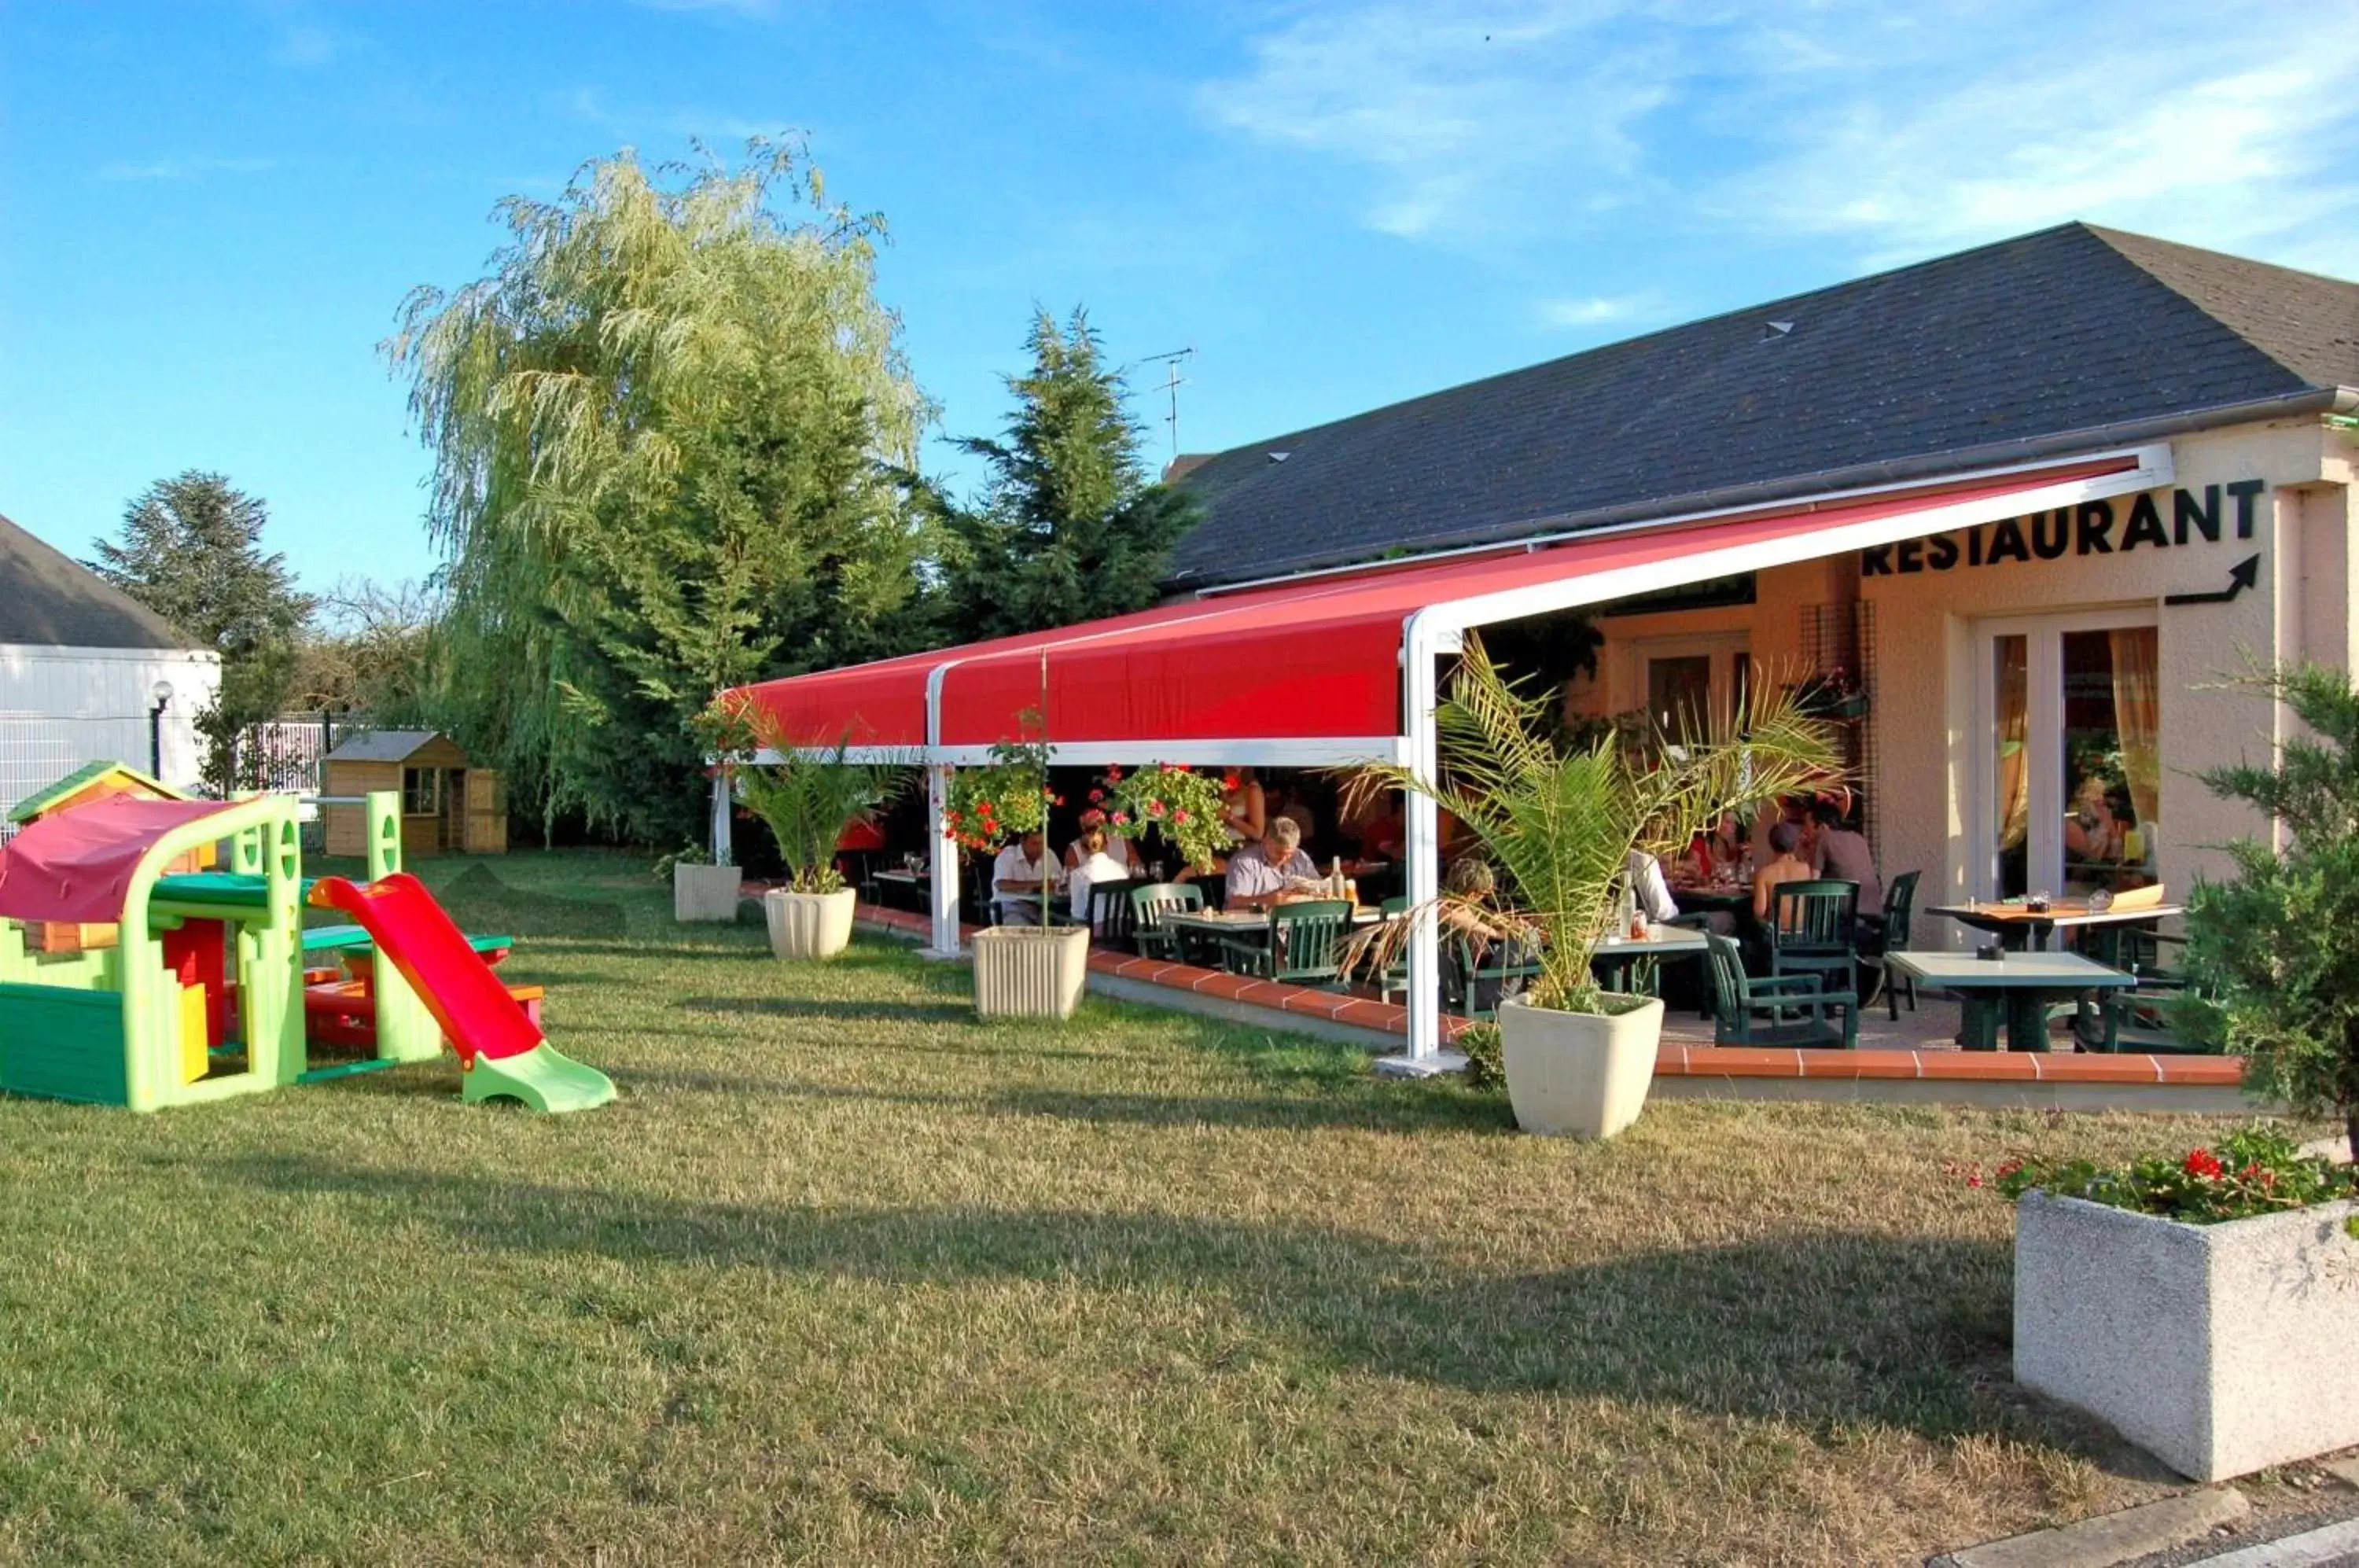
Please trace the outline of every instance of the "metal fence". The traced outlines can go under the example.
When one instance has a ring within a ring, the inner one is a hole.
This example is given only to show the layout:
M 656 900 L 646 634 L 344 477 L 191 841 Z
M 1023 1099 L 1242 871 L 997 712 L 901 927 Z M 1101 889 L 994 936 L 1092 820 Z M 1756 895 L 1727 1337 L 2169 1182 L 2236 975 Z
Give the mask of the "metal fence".
M 120 761 L 185 788 L 201 788 L 207 746 L 191 716 L 168 711 L 156 719 L 149 714 L 81 716 L 0 713 L 0 819 L 23 800 L 93 761 Z M 232 779 L 237 789 L 272 789 L 315 795 L 322 791 L 324 756 L 348 735 L 373 727 L 365 715 L 314 713 L 279 715 L 241 732 L 234 749 Z M 14 827 L 0 820 L 0 843 L 13 834 Z

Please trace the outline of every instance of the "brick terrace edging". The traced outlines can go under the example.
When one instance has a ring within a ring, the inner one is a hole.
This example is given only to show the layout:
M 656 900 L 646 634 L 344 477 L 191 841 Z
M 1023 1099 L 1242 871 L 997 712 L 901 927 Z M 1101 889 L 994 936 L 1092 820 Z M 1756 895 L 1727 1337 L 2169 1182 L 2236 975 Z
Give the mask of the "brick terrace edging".
M 1843 1084 L 1906 1083 L 1921 1086 L 1897 1098 L 1940 1100 L 1942 1085 L 1973 1086 L 1962 1098 L 1984 1101 L 1992 1091 L 2026 1090 L 2033 1099 L 2053 1100 L 2057 1090 L 2083 1091 L 2066 1097 L 2077 1106 L 2090 1091 L 2126 1108 L 2141 1108 L 2139 1088 L 2194 1092 L 2192 1101 L 2172 1094 L 2173 1105 L 2210 1108 L 2212 1098 L 2242 1089 L 2244 1062 L 2234 1057 L 2138 1054 L 1939 1051 L 1701 1046 L 1667 1041 L 1659 1050 L 1655 1073 L 1659 1087 L 1677 1080 L 1694 1081 L 1679 1086 L 1710 1094 L 1714 1080 L 1733 1090 L 1743 1082 L 1783 1081 L 1810 1098 L 1806 1084 L 1833 1091 Z M 1224 1015 L 1241 1007 L 1278 1015 L 1265 1021 L 1277 1026 L 1288 1015 L 1388 1037 L 1407 1038 L 1407 1010 L 1402 1006 L 1093 948 L 1087 962 L 1091 974 L 1119 981 L 1121 995 L 1153 1004 L 1152 988 L 1222 1004 Z M 884 933 L 927 940 L 932 928 L 927 916 L 862 904 L 858 923 Z M 1466 1020 L 1444 1018 L 1444 1040 L 1453 1039 Z M 962 941 L 977 928 L 962 925 Z

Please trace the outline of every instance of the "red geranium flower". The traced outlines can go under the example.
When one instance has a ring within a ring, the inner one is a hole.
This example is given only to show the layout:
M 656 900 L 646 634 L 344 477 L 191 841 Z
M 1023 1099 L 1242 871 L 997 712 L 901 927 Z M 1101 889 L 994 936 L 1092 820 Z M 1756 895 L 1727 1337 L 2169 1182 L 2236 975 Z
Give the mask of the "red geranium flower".
M 1109 782 L 1119 782 L 1124 777 L 1124 771 L 1118 767 L 1109 767 L 1105 776 Z
M 1187 822 L 1190 819 L 1190 813 L 1184 809 L 1173 811 L 1171 819 L 1175 824 Z
M 2198 1149 L 2191 1151 L 2184 1163 L 2184 1169 L 2189 1174 L 2204 1179 L 2216 1179 L 2223 1175 L 2224 1168 L 2220 1160 L 2209 1149 Z
M 1158 817 L 1164 813 L 1165 804 L 1161 800 L 1150 799 L 1147 804 L 1147 815 Z
M 1101 802 L 1104 797 L 1103 789 L 1093 788 L 1088 794 L 1088 798 L 1093 803 Z
M 1128 814 L 1123 811 L 1118 811 L 1114 812 L 1111 820 L 1116 826 L 1126 825 L 1130 820 Z

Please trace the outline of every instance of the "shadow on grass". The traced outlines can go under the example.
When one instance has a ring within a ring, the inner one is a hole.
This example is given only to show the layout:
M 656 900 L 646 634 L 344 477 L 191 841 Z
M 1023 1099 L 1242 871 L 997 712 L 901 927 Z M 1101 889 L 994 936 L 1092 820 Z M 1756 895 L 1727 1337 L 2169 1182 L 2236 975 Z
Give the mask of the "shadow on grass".
M 479 931 L 495 929 L 518 937 L 553 936 L 620 937 L 626 933 L 627 920 L 621 904 L 611 900 L 586 898 L 535 889 L 517 888 L 502 880 L 488 865 L 477 863 L 436 887 L 436 896 L 462 925 Z
M 968 1024 L 975 1020 L 972 1003 L 879 1000 L 872 1001 L 829 998 L 693 996 L 673 1002 L 675 1009 L 710 1016 L 747 1015 L 773 1018 L 798 1018 L 899 1023 Z M 886 1050 L 872 1041 L 854 1040 L 843 1042 Z
M 353 1170 L 291 1154 L 233 1160 L 223 1171 L 263 1190 L 432 1224 L 460 1244 L 493 1251 L 606 1258 L 632 1266 L 737 1267 L 892 1286 L 955 1287 L 965 1281 L 1039 1280 L 1119 1294 L 1181 1286 L 1218 1299 L 1283 1343 L 1272 1352 L 1491 1395 L 1539 1394 L 1675 1404 L 1704 1413 L 1783 1421 L 1827 1438 L 1877 1422 L 1941 1438 L 1974 1432 L 2086 1443 L 2073 1419 L 2018 1396 L 2005 1377 L 2011 1259 L 2005 1243 L 1797 1231 L 1701 1248 L 1647 1248 L 1559 1269 L 1518 1275 L 1483 1274 L 1431 1246 L 1328 1228 L 1114 1213 L 968 1208 L 873 1211 L 724 1204 L 393 1170 Z

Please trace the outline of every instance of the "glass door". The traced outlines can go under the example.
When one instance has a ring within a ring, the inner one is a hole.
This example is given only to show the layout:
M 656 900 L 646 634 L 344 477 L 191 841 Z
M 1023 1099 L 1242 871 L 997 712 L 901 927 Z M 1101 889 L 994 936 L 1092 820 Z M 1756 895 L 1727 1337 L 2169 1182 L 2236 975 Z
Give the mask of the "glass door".
M 1981 897 L 2009 898 L 2038 893 L 2074 898 L 2144 886 L 2155 880 L 2159 805 L 2158 635 L 2150 612 L 2114 612 L 1986 623 L 1979 631 L 1978 733 L 1988 737 L 1979 761 L 1979 804 L 1973 817 L 1981 839 L 1976 890 Z

